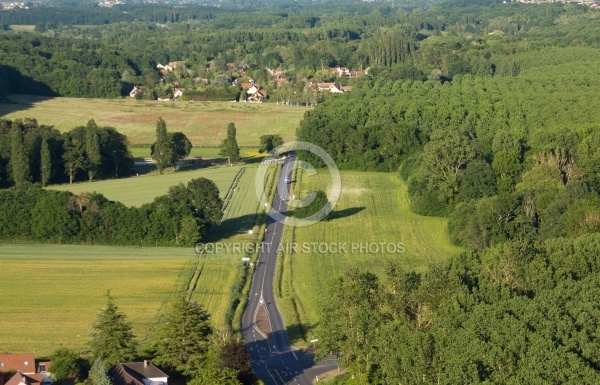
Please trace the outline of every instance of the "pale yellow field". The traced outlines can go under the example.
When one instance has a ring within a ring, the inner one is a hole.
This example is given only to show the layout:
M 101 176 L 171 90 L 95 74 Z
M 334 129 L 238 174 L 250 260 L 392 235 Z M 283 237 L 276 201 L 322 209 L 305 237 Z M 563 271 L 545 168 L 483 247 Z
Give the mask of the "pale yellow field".
M 235 123 L 237 130 L 237 139 L 240 146 L 258 147 L 260 135 L 275 134 L 281 135 L 287 142 L 295 138 L 295 131 L 307 108 L 303 107 L 278 105 L 271 103 L 258 104 L 223 102 L 182 102 L 139 101 L 131 98 L 107 99 L 66 98 L 60 97 L 52 98 L 24 95 L 11 95 L 10 99 L 17 104 L 0 104 L 0 117 L 13 120 L 19 118 L 36 118 L 40 124 L 51 125 L 61 131 L 66 131 L 85 124 L 93 118 L 99 126 L 112 126 L 125 135 L 132 144 L 153 143 L 155 138 L 156 121 L 161 116 L 165 121 L 169 132 L 181 131 L 188 137 L 194 146 L 218 146 L 226 136 L 227 125 L 231 122 Z
M 105 292 L 110 289 L 116 303 L 132 323 L 134 332 L 141 341 L 147 338 L 162 307 L 176 290 L 186 263 L 195 256 L 194 249 L 116 247 L 96 246 L 18 244 L 0 245 L 0 270 L 5 273 L 0 281 L 0 306 L 2 313 L 0 320 L 0 350 L 15 352 L 36 352 L 36 356 L 46 356 L 62 345 L 85 353 L 97 312 L 106 306 Z

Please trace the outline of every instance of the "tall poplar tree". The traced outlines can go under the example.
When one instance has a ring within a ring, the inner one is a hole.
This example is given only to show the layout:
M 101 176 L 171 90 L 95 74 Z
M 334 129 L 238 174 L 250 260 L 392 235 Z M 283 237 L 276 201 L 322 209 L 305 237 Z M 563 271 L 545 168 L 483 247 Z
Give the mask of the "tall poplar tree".
M 102 161 L 102 157 L 100 151 L 100 147 L 98 135 L 98 127 L 94 120 L 90 120 L 86 125 L 85 138 L 86 142 L 85 145 L 85 149 L 87 160 L 87 169 L 89 181 L 93 180 L 98 171 Z
M 11 152 L 10 161 L 12 168 L 12 177 L 16 187 L 21 188 L 28 182 L 31 180 L 29 165 L 24 148 L 23 139 L 23 135 L 20 127 L 15 121 L 11 128 Z
M 164 169 L 168 163 L 170 158 L 170 141 L 167 132 L 166 124 L 164 120 L 159 117 L 156 127 L 156 140 L 151 147 L 151 156 L 156 162 L 159 173 L 162 174 Z
M 137 344 L 130 324 L 127 320 L 125 314 L 119 310 L 115 304 L 112 296 L 107 291 L 107 304 L 106 308 L 98 313 L 97 320 L 93 326 L 92 339 L 90 345 L 93 357 L 101 359 L 107 366 L 111 367 L 123 362 L 129 362 L 135 358 L 136 354 Z
M 227 138 L 222 141 L 221 146 L 220 155 L 227 157 L 230 164 L 239 160 L 240 158 L 240 150 L 237 142 L 236 135 L 236 128 L 234 123 L 229 123 L 227 131 Z
M 48 143 L 47 139 L 42 139 L 40 156 L 41 180 L 42 186 L 45 187 L 49 181 L 51 177 L 52 167 L 51 154 Z

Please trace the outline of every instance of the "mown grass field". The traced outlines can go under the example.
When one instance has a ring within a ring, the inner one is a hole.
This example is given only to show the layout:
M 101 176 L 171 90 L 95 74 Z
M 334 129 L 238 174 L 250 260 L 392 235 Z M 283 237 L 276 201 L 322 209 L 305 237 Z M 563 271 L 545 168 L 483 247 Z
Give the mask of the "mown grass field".
M 237 130 L 237 138 L 239 146 L 258 146 L 260 136 L 266 134 L 279 134 L 287 141 L 295 139 L 295 131 L 307 108 L 303 107 L 277 105 L 273 103 L 256 104 L 248 103 L 216 102 L 182 102 L 139 101 L 129 97 L 122 99 L 46 98 L 26 95 L 11 95 L 10 99 L 17 104 L 0 104 L 0 117 L 9 119 L 26 118 L 36 118 L 40 124 L 52 125 L 60 131 L 68 131 L 75 127 L 86 124 L 89 119 L 94 119 L 99 126 L 112 126 L 125 135 L 132 144 L 154 143 L 156 123 L 159 116 L 164 119 L 170 132 L 179 131 L 184 133 L 190 140 L 194 146 L 218 146 L 226 136 L 227 125 L 231 122 L 235 123 Z
M 65 191 L 70 191 L 77 194 L 84 192 L 97 192 L 102 194 L 111 200 L 119 201 L 128 206 L 140 206 L 145 203 L 153 201 L 156 196 L 166 194 L 169 188 L 180 183 L 186 184 L 191 179 L 202 177 L 212 180 L 218 187 L 222 197 L 224 197 L 233 179 L 242 166 L 222 166 L 186 171 L 182 171 L 173 173 L 167 171 L 164 175 L 153 174 L 136 177 L 90 182 L 82 182 L 71 185 L 67 184 L 49 186 L 50 189 Z
M 36 352 L 36 357 L 48 355 L 58 347 L 63 346 L 85 352 L 97 311 L 105 307 L 106 301 L 104 295 L 109 288 L 119 308 L 126 313 L 133 326 L 133 331 L 140 340 L 147 338 L 163 305 L 167 302 L 179 284 L 186 264 L 195 256 L 194 249 L 174 248 L 149 248 L 60 245 L 12 244 L 0 244 L 0 270 L 6 273 L 0 281 L 0 306 L 2 313 L 0 320 L 0 346 L 2 351 L 21 352 Z
M 319 304 L 323 299 L 323 285 L 332 277 L 349 268 L 367 269 L 377 273 L 382 271 L 383 262 L 387 260 L 399 261 L 406 269 L 421 271 L 430 263 L 447 258 L 460 252 L 459 248 L 451 244 L 447 235 L 447 218 L 420 216 L 410 211 L 406 185 L 393 174 L 365 172 L 342 172 L 342 193 L 330 221 L 322 221 L 307 227 L 286 227 L 283 243 L 297 243 L 297 252 L 284 253 L 278 265 L 276 288 L 276 294 L 281 298 L 278 302 L 294 345 L 303 346 L 313 337 L 311 330 L 319 321 L 318 310 Z M 328 174 L 321 172 L 316 176 L 300 176 L 294 187 L 297 199 L 303 197 L 307 191 L 321 189 L 328 192 Z M 328 247 L 325 253 L 312 252 L 312 245 L 307 253 L 302 250 L 303 243 L 320 242 L 337 245 L 346 244 L 346 250 L 339 252 Z M 372 245 L 370 250 L 364 248 L 373 243 L 383 243 L 385 250 Z M 388 243 L 397 245 L 390 248 L 388 253 Z M 403 253 L 397 243 L 402 243 Z

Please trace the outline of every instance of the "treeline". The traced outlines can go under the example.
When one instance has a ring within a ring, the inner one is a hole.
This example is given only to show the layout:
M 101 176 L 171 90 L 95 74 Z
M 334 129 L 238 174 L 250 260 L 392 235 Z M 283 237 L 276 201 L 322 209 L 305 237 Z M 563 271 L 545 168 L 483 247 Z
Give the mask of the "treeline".
M 114 178 L 130 175 L 133 168 L 133 159 L 127 147 L 127 138 L 112 127 L 100 127 L 91 119 L 86 126 L 81 126 L 62 134 L 51 126 L 41 125 L 34 119 L 12 120 L 0 119 L 0 187 L 25 187 L 31 184 L 45 185 L 69 181 Z
M 0 33 L 0 78 L 10 93 L 56 96 L 87 97 L 118 97 L 130 91 L 139 78 L 144 78 L 145 83 L 158 83 L 158 77 L 148 53 L 139 50 L 127 51 L 117 50 L 99 43 L 78 39 L 57 39 L 31 34 Z
M 157 197 L 153 202 L 137 207 L 127 207 L 121 203 L 110 201 L 100 194 L 94 193 L 83 193 L 77 196 L 71 193 L 36 188 L 22 189 L 13 188 L 0 190 L 0 210 L 3 214 L 0 219 L 0 238 L 6 240 L 25 240 L 58 243 L 146 246 L 193 246 L 201 239 L 212 224 L 220 222 L 222 202 L 219 196 L 219 192 L 214 182 L 204 178 L 192 179 L 187 185 L 180 184 L 171 187 L 166 195 Z
M 38 29 L 46 25 L 51 27 L 60 24 L 87 25 L 98 25 L 118 22 L 123 21 L 134 21 L 136 17 L 113 8 L 101 7 L 62 7 L 34 6 L 30 9 L 20 9 L 0 11 L 0 24 L 36 25 Z
M 600 268 L 597 251 L 600 247 L 600 234 L 593 234 L 574 239 L 555 238 L 532 244 L 515 241 L 476 253 L 468 253 L 444 263 L 432 266 L 424 273 L 407 272 L 395 264 L 388 264 L 381 275 L 355 270 L 345 272 L 331 281 L 325 294 L 318 328 L 320 357 L 326 356 L 331 352 L 339 354 L 340 363 L 349 368 L 348 384 L 463 384 L 472 383 L 517 384 L 549 383 L 562 384 L 594 384 L 600 382 L 600 343 L 597 337 L 600 315 L 597 299 L 600 295 Z

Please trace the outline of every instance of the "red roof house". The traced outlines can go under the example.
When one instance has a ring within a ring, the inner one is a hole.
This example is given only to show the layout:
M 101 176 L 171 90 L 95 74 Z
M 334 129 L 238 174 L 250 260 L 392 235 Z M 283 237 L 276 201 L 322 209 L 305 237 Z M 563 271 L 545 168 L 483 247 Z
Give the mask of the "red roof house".
M 36 369 L 35 357 L 33 353 L 15 354 L 3 353 L 5 354 L 0 354 L 0 372 L 4 372 L 12 370 L 19 371 L 26 374 L 32 373 L 36 373 Z

